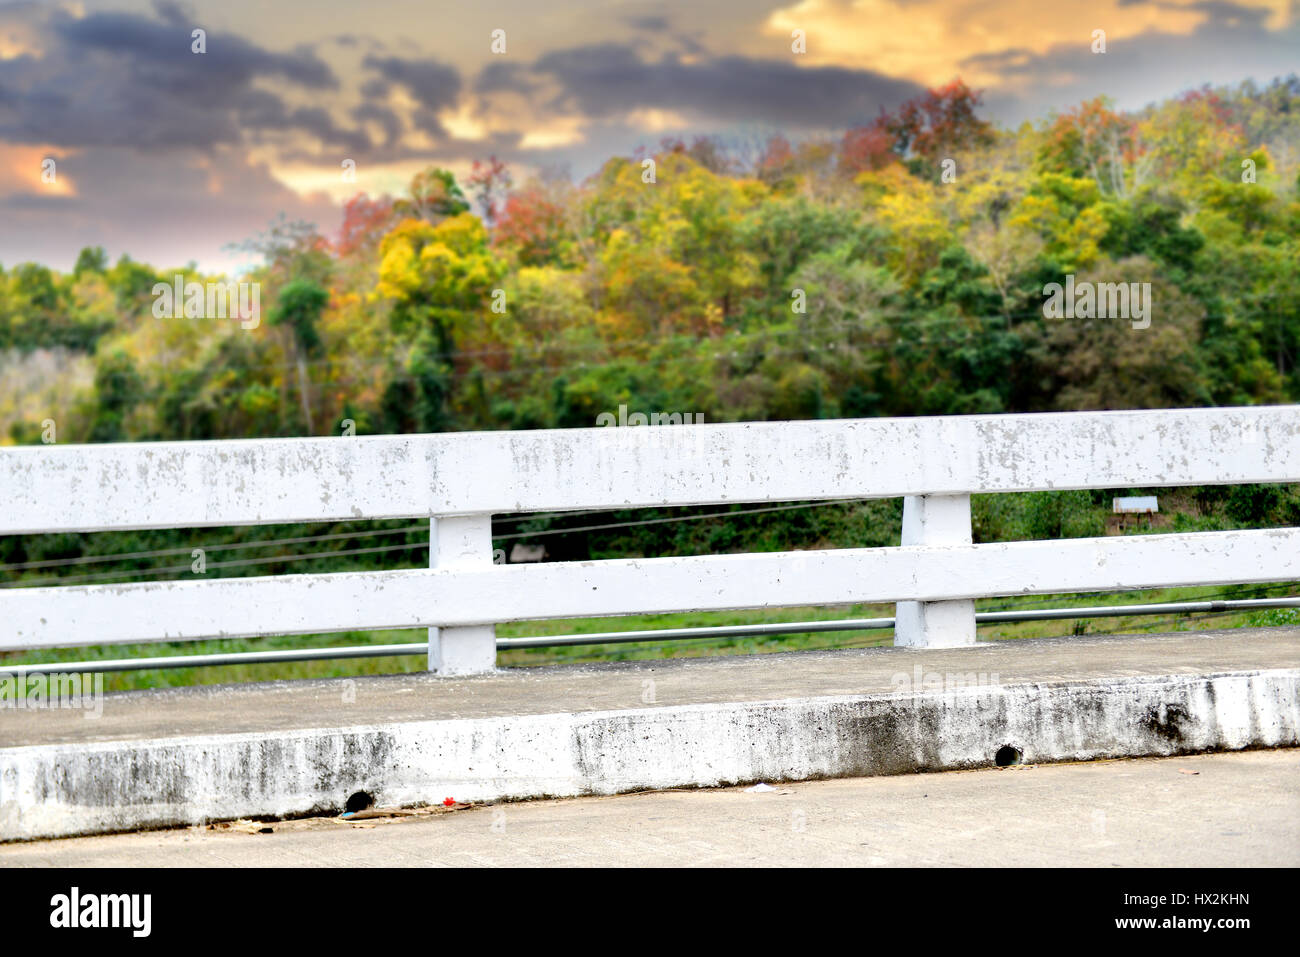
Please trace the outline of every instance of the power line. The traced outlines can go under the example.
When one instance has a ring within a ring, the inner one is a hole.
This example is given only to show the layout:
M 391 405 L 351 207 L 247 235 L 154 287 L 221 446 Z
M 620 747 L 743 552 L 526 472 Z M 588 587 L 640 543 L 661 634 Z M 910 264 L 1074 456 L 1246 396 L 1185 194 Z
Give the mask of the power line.
M 514 534 L 493 537 L 498 540 L 506 540 L 591 531 L 617 529 L 677 522 L 681 522 L 783 511 L 805 508 L 815 508 L 833 505 L 854 504 L 869 500 L 865 499 L 840 499 L 811 503 L 763 507 L 695 515 L 653 519 L 631 522 L 624 522 Z
M 224 562 L 205 563 L 205 568 L 215 569 L 254 566 L 284 562 L 292 562 L 366 554 L 371 554 L 430 547 L 428 542 L 373 547 L 266 557 Z M 130 570 L 96 573 L 78 576 L 61 576 L 0 585 L 0 588 L 28 587 L 51 582 L 63 583 L 80 582 L 132 576 L 145 576 L 192 571 L 192 564 L 145 570 Z
M 865 499 L 852 499 L 763 507 L 693 515 L 630 521 L 492 536 L 494 541 L 500 541 L 681 522 L 857 503 Z M 387 552 L 429 547 L 429 542 L 423 542 L 278 556 L 222 562 L 206 563 L 205 568 L 230 568 Z M 75 576 L 58 576 L 25 580 L 4 584 L 0 588 L 35 587 L 43 584 L 100 581 L 104 579 L 186 572 L 191 570 L 191 564 L 154 569 L 109 571 Z M 255 543 L 235 543 L 210 547 L 203 550 L 265 546 L 413 531 L 427 531 L 428 526 L 423 523 L 382 533 L 373 531 L 277 540 Z M 151 554 L 157 557 L 192 552 L 192 548 L 176 548 L 135 555 Z M 90 557 L 95 561 L 110 561 L 123 557 L 118 555 Z M 525 516 L 511 521 L 533 520 L 539 516 Z M 63 559 L 58 561 L 68 564 L 78 563 L 76 559 Z M 591 514 L 609 510 L 592 510 L 575 514 Z M 576 513 L 543 513 L 548 516 Z
M 211 545 L 192 545 L 146 551 L 102 554 L 69 558 L 41 560 L 0 565 L 0 572 L 141 559 L 192 553 L 197 548 L 206 552 L 312 543 L 324 541 L 430 531 L 427 521 L 392 529 L 364 530 L 288 538 L 259 540 Z M 493 517 L 493 523 L 518 523 L 562 516 L 576 516 L 605 513 L 614 510 L 604 508 Z
M 373 530 L 327 534 L 290 538 L 210 545 L 197 545 L 137 552 L 95 555 L 61 559 L 40 560 L 6 565 L 0 565 L 0 572 L 8 571 L 143 559 L 191 553 L 197 548 L 206 552 L 312 543 L 322 541 L 397 534 L 429 529 L 427 525 L 418 524 L 391 530 Z

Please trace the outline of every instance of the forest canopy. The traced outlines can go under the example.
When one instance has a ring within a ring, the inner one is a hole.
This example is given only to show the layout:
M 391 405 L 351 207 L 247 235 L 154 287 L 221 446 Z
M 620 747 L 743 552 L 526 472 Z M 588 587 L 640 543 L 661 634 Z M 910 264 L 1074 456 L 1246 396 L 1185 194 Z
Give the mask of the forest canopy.
M 793 142 L 777 134 L 756 146 L 703 137 L 611 159 L 583 183 L 551 175 L 520 179 L 492 156 L 459 183 L 448 170 L 426 169 L 399 197 L 358 195 L 346 204 L 337 234 L 283 219 L 248 244 L 263 261 L 252 273 L 231 278 L 84 249 L 68 274 L 29 262 L 0 268 L 0 442 L 37 443 L 53 421 L 59 443 L 338 434 L 347 418 L 359 433 L 591 426 L 614 409 L 690 414 L 715 421 L 1255 404 L 1300 401 L 1300 78 L 1196 91 L 1131 113 L 1101 98 L 1009 131 L 979 117 L 980 94 L 955 80 L 841 135 Z M 1043 288 L 1068 276 L 1081 283 L 1150 283 L 1151 326 L 1138 330 L 1121 319 L 1045 319 Z M 257 282 L 266 321 L 155 317 L 153 288 L 180 275 L 188 282 Z

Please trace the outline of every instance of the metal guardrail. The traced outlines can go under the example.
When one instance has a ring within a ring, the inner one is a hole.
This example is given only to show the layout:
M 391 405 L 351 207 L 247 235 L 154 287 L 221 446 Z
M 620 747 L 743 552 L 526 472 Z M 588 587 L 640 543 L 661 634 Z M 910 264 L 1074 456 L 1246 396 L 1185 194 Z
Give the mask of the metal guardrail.
M 0 673 L 8 671 L 35 674 L 62 672 L 92 673 L 175 668 L 425 655 L 427 642 L 297 649 L 74 662 L 47 663 L 0 667 Z M 497 650 L 641 642 L 647 641 L 764 636 L 894 628 L 894 617 L 667 629 L 658 629 L 496 639 Z M 1051 620 L 1289 608 L 1300 609 L 1300 597 L 1290 598 L 1221 600 L 1009 611 L 976 612 L 977 624 Z

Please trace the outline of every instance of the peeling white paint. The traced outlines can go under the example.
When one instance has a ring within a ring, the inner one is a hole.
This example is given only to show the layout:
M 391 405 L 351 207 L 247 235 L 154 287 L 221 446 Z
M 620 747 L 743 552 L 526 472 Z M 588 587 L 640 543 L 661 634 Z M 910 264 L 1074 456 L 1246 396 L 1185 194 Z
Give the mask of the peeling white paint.
M 0 448 L 0 534 L 334 520 L 482 514 L 524 511 L 1089 488 L 1300 481 L 1300 406 L 716 424 L 660 428 L 650 443 L 647 429 L 586 429 L 387 436 Z

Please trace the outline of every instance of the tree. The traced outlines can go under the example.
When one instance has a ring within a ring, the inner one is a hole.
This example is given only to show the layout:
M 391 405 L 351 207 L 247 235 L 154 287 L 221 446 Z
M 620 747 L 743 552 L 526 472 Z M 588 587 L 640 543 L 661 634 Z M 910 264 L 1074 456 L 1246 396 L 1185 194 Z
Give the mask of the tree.
M 469 210 L 469 205 L 451 172 L 441 168 L 431 167 L 414 176 L 408 188 L 408 196 L 396 201 L 394 208 L 399 217 L 418 219 L 430 224 L 436 224 L 445 219 L 456 216 Z
M 770 137 L 762 148 L 754 164 L 756 176 L 771 187 L 788 181 L 793 170 L 796 157 L 789 141 L 786 137 L 778 133 Z
M 1204 312 L 1200 305 L 1168 282 L 1158 265 L 1139 257 L 1119 263 L 1101 262 L 1079 276 L 1077 282 L 1150 282 L 1150 327 L 1138 330 L 1125 318 L 1043 319 L 1043 336 L 1048 352 L 1041 358 L 1044 373 L 1059 381 L 1054 407 L 1061 410 L 1097 410 L 1194 406 L 1207 404 L 1206 377 L 1197 349 L 1198 329 Z
M 894 151 L 895 139 L 883 124 L 877 123 L 870 126 L 854 128 L 846 131 L 839 147 L 838 166 L 843 173 L 850 177 L 862 172 L 879 170 L 890 164 L 898 161 L 898 154 Z
M 512 184 L 512 178 L 505 164 L 492 155 L 487 161 L 474 160 L 467 183 L 472 193 L 478 202 L 482 218 L 488 229 L 492 229 L 501 211 L 501 205 Z
M 74 275 L 78 277 L 87 272 L 102 273 L 107 270 L 107 253 L 101 245 L 94 247 L 84 247 L 79 254 L 74 267 Z
M 93 442 L 118 442 L 128 438 L 125 421 L 132 408 L 143 399 L 143 381 L 130 357 L 125 351 L 118 349 L 101 358 L 96 364 L 94 379 L 95 393 L 95 405 L 89 440 Z
M 572 259 L 575 238 L 568 222 L 567 196 L 551 185 L 532 180 L 521 189 L 510 192 L 505 200 L 493 233 L 493 245 L 512 254 L 521 267 L 567 264 Z
M 317 354 L 321 343 L 317 328 L 320 317 L 329 300 L 329 291 L 308 280 L 292 280 L 280 290 L 278 301 L 269 318 L 271 325 L 289 329 L 291 346 L 297 368 L 302 409 L 308 433 L 314 432 L 308 387 L 307 357 Z
M 377 248 L 383 235 L 394 221 L 394 202 L 386 196 L 372 201 L 365 193 L 360 193 L 344 203 L 343 219 L 334 248 L 340 257 L 346 258 L 367 253 Z
M 1147 182 L 1152 171 L 1154 157 L 1142 139 L 1138 121 L 1111 110 L 1109 98 L 1097 97 L 1057 117 L 1047 134 L 1039 154 L 1041 168 L 1077 177 L 1091 177 L 1102 194 L 1127 199 Z
M 107 274 L 109 286 L 114 293 L 117 306 L 120 311 L 129 315 L 136 315 L 150 302 L 154 285 L 160 280 L 157 272 L 149 266 L 134 261 L 129 255 L 123 254 Z
M 305 280 L 321 286 L 328 286 L 332 278 L 334 267 L 330 244 L 313 223 L 300 220 L 289 221 L 282 213 L 273 223 L 268 231 L 248 240 L 235 244 L 234 248 L 260 254 L 264 260 L 266 277 L 273 286 L 297 280 Z
M 940 160 L 957 152 L 985 147 L 995 141 L 992 125 L 977 117 L 975 111 L 981 105 L 982 92 L 971 90 L 961 79 L 955 79 L 949 84 L 930 90 L 903 103 L 894 115 L 883 110 L 872 124 L 849 131 L 841 145 L 841 162 L 850 173 L 883 168 L 888 162 L 886 153 L 889 149 L 899 158 L 907 161 L 913 172 L 929 178 L 936 172 Z
M 416 219 L 404 219 L 382 240 L 377 296 L 392 302 L 394 329 L 401 335 L 414 337 L 416 357 L 409 371 L 422 391 L 424 407 L 439 409 L 453 394 L 453 362 L 458 339 L 484 321 L 489 312 L 492 290 L 500 280 L 505 269 L 488 249 L 486 232 L 480 220 L 464 211 L 435 225 Z M 441 412 L 424 416 L 426 422 L 441 421 Z

